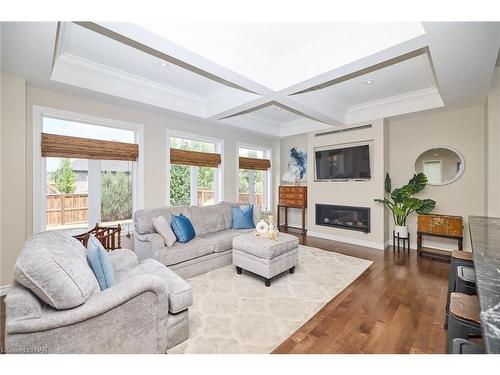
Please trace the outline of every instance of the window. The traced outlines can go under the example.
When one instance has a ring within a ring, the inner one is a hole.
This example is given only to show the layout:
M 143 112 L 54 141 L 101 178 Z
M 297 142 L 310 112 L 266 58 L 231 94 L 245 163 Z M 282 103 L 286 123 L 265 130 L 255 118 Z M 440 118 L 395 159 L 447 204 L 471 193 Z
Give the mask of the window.
M 222 195 L 221 188 L 221 170 L 220 165 L 221 161 L 220 156 L 222 149 L 222 141 L 181 134 L 169 136 L 170 152 L 170 204 L 175 206 L 182 205 L 209 205 L 214 204 L 220 201 Z M 191 151 L 184 153 L 174 152 L 171 150 L 180 150 Z
M 39 181 L 43 186 L 42 190 L 37 187 L 34 170 L 35 191 L 41 191 L 40 201 L 34 194 L 34 208 L 41 211 L 38 221 L 34 220 L 34 230 L 50 230 L 80 228 L 92 228 L 97 223 L 108 226 L 120 224 L 128 227 L 132 220 L 132 212 L 138 208 L 138 151 L 135 157 L 128 152 L 132 149 L 138 150 L 138 143 L 141 129 L 139 125 L 120 123 L 116 125 L 97 125 L 74 119 L 80 116 L 84 119 L 86 116 L 45 109 L 47 110 L 35 110 L 35 126 L 40 135 L 39 143 L 35 140 L 34 148 L 40 156 L 40 146 L 42 150 L 42 157 L 35 159 L 34 168 L 38 164 Z M 109 123 L 114 121 L 102 119 L 102 123 Z M 65 137 L 72 141 L 64 145 Z M 95 147 L 82 147 L 86 144 L 95 145 Z M 100 119 L 91 118 L 94 124 Z
M 270 183 L 271 179 L 270 164 L 269 160 L 271 156 L 271 150 L 248 146 L 240 146 L 238 149 L 240 167 L 238 171 L 238 180 L 239 202 L 244 203 L 249 203 L 261 206 L 263 210 L 269 210 L 271 205 L 270 202 Z M 245 160 L 241 159 L 242 156 Z

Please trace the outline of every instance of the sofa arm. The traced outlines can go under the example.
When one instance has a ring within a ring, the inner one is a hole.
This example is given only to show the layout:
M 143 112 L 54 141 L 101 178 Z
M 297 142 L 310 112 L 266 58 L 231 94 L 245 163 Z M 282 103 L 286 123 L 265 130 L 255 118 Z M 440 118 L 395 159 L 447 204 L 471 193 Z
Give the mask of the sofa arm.
M 111 263 L 113 270 L 115 273 L 127 270 L 138 265 L 139 263 L 137 256 L 132 250 L 126 249 L 117 249 L 108 253 L 108 257 Z
M 39 319 L 23 319 L 11 321 L 7 318 L 6 331 L 9 334 L 29 333 L 49 330 L 75 324 L 92 319 L 114 309 L 120 308 L 123 304 L 136 297 L 145 293 L 153 293 L 156 297 L 156 302 L 158 310 L 162 312 L 162 319 L 166 321 L 168 314 L 168 291 L 165 282 L 157 276 L 149 274 L 144 275 L 138 275 L 117 284 L 103 291 L 94 293 L 87 302 L 73 309 L 59 310 L 46 306 Z M 131 314 L 140 314 L 149 315 L 150 311 L 130 311 Z
M 163 237 L 157 233 L 153 233 L 140 235 L 136 232 L 134 235 L 134 250 L 139 260 L 143 260 L 149 258 L 157 259 L 157 250 L 165 246 L 164 243 Z

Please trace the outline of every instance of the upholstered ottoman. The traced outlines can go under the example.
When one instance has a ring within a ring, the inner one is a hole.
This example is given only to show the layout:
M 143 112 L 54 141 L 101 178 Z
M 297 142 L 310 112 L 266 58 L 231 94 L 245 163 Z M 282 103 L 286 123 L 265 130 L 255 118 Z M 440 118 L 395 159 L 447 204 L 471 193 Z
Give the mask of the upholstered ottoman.
M 236 267 L 237 273 L 241 274 L 243 269 L 265 278 L 265 286 L 270 286 L 272 278 L 288 270 L 292 275 L 298 262 L 298 248 L 299 242 L 297 237 L 284 233 L 280 233 L 278 239 L 274 240 L 258 237 L 253 233 L 243 235 L 233 238 L 233 263 Z

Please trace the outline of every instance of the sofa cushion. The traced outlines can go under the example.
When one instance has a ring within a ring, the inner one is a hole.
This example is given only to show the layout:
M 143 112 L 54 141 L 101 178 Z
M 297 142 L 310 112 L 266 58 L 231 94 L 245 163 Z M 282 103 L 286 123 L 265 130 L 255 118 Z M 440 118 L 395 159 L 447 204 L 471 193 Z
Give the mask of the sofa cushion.
M 159 217 L 153 219 L 153 226 L 156 231 L 157 232 L 163 237 L 165 245 L 168 247 L 172 246 L 177 240 L 177 238 L 171 227 L 171 225 L 163 216 L 159 216 Z
M 253 218 L 253 205 L 250 205 L 246 207 L 232 207 L 232 215 L 233 221 L 232 225 L 233 229 L 248 229 L 255 228 L 255 224 Z
M 207 234 L 200 236 L 203 238 L 208 240 L 214 244 L 215 248 L 215 252 L 221 252 L 233 249 L 233 238 L 242 234 L 241 232 L 234 230 L 225 230 L 221 231 Z
M 174 232 L 177 239 L 180 243 L 186 243 L 192 240 L 196 235 L 194 228 L 190 220 L 182 214 L 178 216 L 172 214 L 172 224 L 171 224 L 173 232 Z
M 215 232 L 221 231 L 225 229 L 225 225 L 224 208 L 220 203 L 215 205 L 205 206 L 193 206 L 190 211 L 191 215 L 191 221 L 193 225 L 197 235 L 200 235 Z
M 110 261 L 113 268 L 114 273 L 126 270 L 138 265 L 139 262 L 137 256 L 134 251 L 127 249 L 122 248 L 118 249 L 112 251 L 108 253 L 108 257 Z
M 110 260 L 106 251 L 99 240 L 92 234 L 91 234 L 88 240 L 87 247 L 87 259 L 96 277 L 99 284 L 101 290 L 104 290 L 114 285 L 115 283 L 113 268 Z
M 140 234 L 146 234 L 155 233 L 153 225 L 153 219 L 159 216 L 163 216 L 167 221 L 170 226 L 171 222 L 171 215 L 178 215 L 182 214 L 190 219 L 190 206 L 167 206 L 165 207 L 150 209 L 143 209 L 135 211 L 134 216 L 134 222 L 135 230 Z
M 43 232 L 27 240 L 17 259 L 14 272 L 15 280 L 30 290 L 44 302 L 57 309 L 67 309 L 76 307 L 86 302 L 95 291 L 100 290 L 96 278 L 86 259 L 86 251 L 83 245 L 74 238 L 53 232 Z
M 254 234 L 249 233 L 244 235 L 238 236 L 233 240 L 233 248 L 247 254 L 260 258 L 268 260 L 273 259 L 298 247 L 299 242 L 298 238 L 292 235 L 281 233 L 280 234 L 277 240 L 273 240 L 265 238 L 256 238 Z
M 168 266 L 213 253 L 215 251 L 215 247 L 213 243 L 200 237 L 195 237 L 194 239 L 186 243 L 177 242 L 170 248 L 165 247 L 157 250 L 157 259 L 162 263 Z
M 121 272 L 116 275 L 117 281 L 121 282 L 137 275 L 152 274 L 157 276 L 164 280 L 167 286 L 169 311 L 172 313 L 178 313 L 190 307 L 193 302 L 192 292 L 189 284 L 174 272 L 160 263 L 152 259 L 145 259 L 136 266 L 128 270 Z
M 232 207 L 240 207 L 241 209 L 245 208 L 249 206 L 249 204 L 235 202 L 224 201 L 220 203 L 224 211 L 224 215 L 225 229 L 232 229 Z M 260 221 L 261 207 L 258 205 L 254 205 L 253 212 L 253 220 L 255 224 Z

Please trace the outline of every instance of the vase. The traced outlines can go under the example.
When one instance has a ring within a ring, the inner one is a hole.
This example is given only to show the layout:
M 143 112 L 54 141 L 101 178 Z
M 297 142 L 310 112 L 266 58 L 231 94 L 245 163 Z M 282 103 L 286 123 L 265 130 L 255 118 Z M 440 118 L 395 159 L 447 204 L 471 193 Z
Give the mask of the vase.
M 395 232 L 396 236 L 399 236 L 399 238 L 407 238 L 408 236 L 408 231 L 407 226 L 400 226 L 396 225 L 395 228 Z
M 255 229 L 257 233 L 263 235 L 267 234 L 268 230 L 269 230 L 269 226 L 267 222 L 263 220 L 260 220 L 256 225 Z

